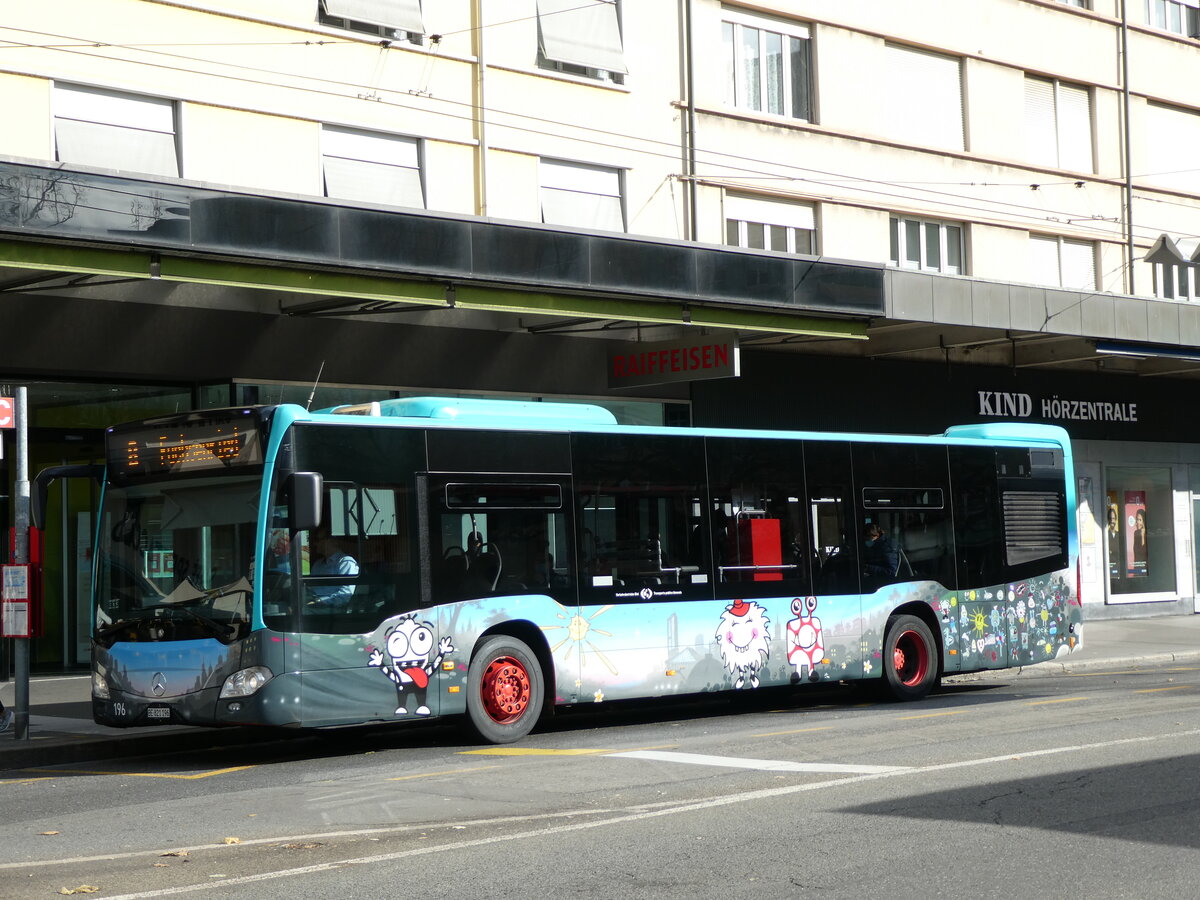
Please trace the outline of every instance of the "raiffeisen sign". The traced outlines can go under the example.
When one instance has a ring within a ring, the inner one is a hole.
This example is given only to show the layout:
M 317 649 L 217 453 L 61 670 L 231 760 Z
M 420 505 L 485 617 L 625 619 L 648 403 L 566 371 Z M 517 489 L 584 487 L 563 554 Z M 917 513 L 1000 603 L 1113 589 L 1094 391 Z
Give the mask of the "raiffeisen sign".
M 632 350 L 614 351 L 609 353 L 609 386 L 614 388 L 735 377 L 740 374 L 740 352 L 736 337 L 719 337 L 706 336 L 695 340 L 639 344 Z

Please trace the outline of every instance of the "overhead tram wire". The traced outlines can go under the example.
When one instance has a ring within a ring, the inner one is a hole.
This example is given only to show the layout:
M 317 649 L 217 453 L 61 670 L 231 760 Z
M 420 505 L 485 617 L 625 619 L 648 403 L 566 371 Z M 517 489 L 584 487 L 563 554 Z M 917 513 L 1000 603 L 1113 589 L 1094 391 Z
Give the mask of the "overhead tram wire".
M 870 179 L 762 160 L 711 151 L 701 151 L 715 164 L 734 170 L 710 177 L 723 179 L 750 178 L 766 178 L 795 181 L 832 187 L 837 184 L 858 182 L 902 189 L 908 186 L 921 193 L 972 201 L 974 203 L 942 203 L 953 208 L 996 216 L 1008 215 L 1047 225 L 1063 224 L 1064 219 L 1089 219 L 1094 215 L 1062 210 L 1051 210 L 1005 201 L 983 200 L 956 193 L 934 191 L 917 183 L 893 182 L 881 179 Z M 565 126 L 607 137 L 627 140 L 631 137 L 644 144 L 665 148 L 663 152 L 641 149 L 636 151 L 675 161 L 677 148 L 674 144 L 624 133 L 609 132 L 589 126 L 558 122 L 522 113 L 490 108 L 489 112 L 514 119 L 561 127 Z M 360 91 L 370 86 L 332 79 L 289 73 L 241 64 L 146 49 L 141 52 L 188 61 L 300 81 L 312 81 L 324 85 L 336 85 Z M 134 64 L 197 75 L 239 81 L 251 84 L 289 89 L 304 89 L 274 81 L 250 78 L 161 63 L 128 61 Z M 379 99 L 372 101 L 402 109 L 414 110 L 468 122 L 473 120 L 473 116 L 420 108 L 399 101 Z M 831 181 L 794 175 L 778 174 L 744 167 L 745 162 L 830 176 Z M 927 198 L 859 186 L 860 192 L 918 203 Z M 561 137 L 561 132 L 550 132 L 506 122 L 503 127 L 540 136 Z M 93 56 L 86 51 L 109 45 L 80 41 L 80 49 L 60 49 L 60 52 Z M 474 107 L 470 103 L 427 96 L 428 100 L 473 111 Z M 1092 231 L 1099 236 L 1109 236 L 1109 229 L 1075 225 L 1078 230 Z M 322 90 L 316 92 L 344 99 L 354 99 L 350 95 L 332 90 Z M 626 145 L 589 141 L 595 145 L 624 150 L 634 149 Z M 65 36 L 28 29 L 10 28 L 9 30 L 55 37 Z M 326 42 L 288 42 L 294 46 L 321 46 Z M 1077 179 L 1059 183 L 1046 183 L 1046 186 L 1075 184 Z M 1151 234 L 1161 229 L 1138 225 Z M 388 93 L 400 95 L 400 90 L 389 89 Z M 362 42 L 346 41 L 345 45 L 356 45 Z M 840 198 L 829 197 L 829 202 L 836 202 Z M 1019 186 L 1024 182 L 1014 182 L 1011 186 Z M 724 157 L 735 162 L 721 162 Z M 1005 209 L 1022 211 L 1005 213 Z M 992 204 L 984 207 L 978 203 Z

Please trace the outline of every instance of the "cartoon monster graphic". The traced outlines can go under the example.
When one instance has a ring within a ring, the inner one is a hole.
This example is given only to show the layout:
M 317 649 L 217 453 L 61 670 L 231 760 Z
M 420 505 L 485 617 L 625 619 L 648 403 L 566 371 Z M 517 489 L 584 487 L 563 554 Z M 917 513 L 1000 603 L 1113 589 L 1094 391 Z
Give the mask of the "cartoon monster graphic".
M 817 605 L 817 599 L 814 595 L 804 598 L 796 598 L 792 601 L 791 610 L 796 617 L 787 623 L 787 658 L 789 663 L 795 667 L 797 678 L 803 679 L 807 673 L 808 680 L 815 682 L 821 679 L 816 667 L 824 658 L 824 641 L 821 620 L 814 615 Z
M 742 689 L 748 681 L 751 688 L 757 688 L 760 683 L 757 673 L 769 657 L 770 647 L 769 619 L 763 608 L 756 603 L 738 599 L 721 613 L 721 621 L 715 634 L 725 666 L 732 674 L 736 674 L 735 689 Z
M 386 636 L 385 643 L 388 660 L 385 664 L 384 652 L 373 648 L 367 663 L 378 668 L 396 685 L 398 700 L 395 716 L 403 716 L 409 713 L 409 706 L 415 704 L 414 714 L 418 716 L 430 716 L 430 710 L 426 703 L 427 688 L 431 677 L 439 668 L 445 655 L 455 651 L 450 636 L 440 638 L 437 656 L 430 660 L 430 653 L 433 648 L 433 625 L 429 622 L 417 622 L 414 613 L 402 616 Z M 411 695 L 411 701 L 406 700 L 406 694 Z

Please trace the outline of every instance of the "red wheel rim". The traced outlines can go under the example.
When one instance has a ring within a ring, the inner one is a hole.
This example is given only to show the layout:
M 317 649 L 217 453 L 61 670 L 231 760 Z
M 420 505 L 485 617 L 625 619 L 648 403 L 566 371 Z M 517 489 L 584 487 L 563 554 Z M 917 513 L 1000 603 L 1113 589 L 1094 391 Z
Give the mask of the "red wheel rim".
M 516 721 L 525 713 L 531 699 L 531 684 L 528 672 L 519 660 L 509 655 L 491 661 L 483 672 L 480 689 L 483 707 L 489 717 L 498 724 L 506 724 Z
M 930 663 L 928 649 L 920 634 L 910 630 L 902 633 L 897 639 L 893 653 L 893 665 L 898 679 L 903 685 L 911 687 L 918 685 L 926 678 Z

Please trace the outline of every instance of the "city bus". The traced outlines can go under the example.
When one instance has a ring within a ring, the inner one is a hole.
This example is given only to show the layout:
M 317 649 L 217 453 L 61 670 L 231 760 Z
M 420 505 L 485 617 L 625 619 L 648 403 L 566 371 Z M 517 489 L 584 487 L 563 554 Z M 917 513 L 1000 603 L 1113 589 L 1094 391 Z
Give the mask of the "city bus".
M 864 681 L 888 700 L 919 701 L 947 675 L 1037 663 L 1067 654 L 1081 644 L 1071 446 L 1062 428 L 1023 423 L 963 424 L 934 437 L 620 425 L 606 409 L 586 404 L 416 397 L 309 412 L 299 405 L 251 406 L 164 416 L 108 428 L 104 466 L 89 470 L 103 481 L 93 563 L 93 711 L 96 722 L 115 727 L 161 724 L 285 726 L 308 729 L 460 717 L 486 743 L 518 740 L 555 707 L 723 691 L 735 698 L 762 688 Z M 43 471 L 35 483 L 35 521 L 50 482 L 80 468 Z

